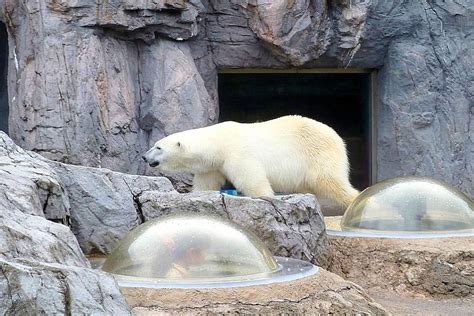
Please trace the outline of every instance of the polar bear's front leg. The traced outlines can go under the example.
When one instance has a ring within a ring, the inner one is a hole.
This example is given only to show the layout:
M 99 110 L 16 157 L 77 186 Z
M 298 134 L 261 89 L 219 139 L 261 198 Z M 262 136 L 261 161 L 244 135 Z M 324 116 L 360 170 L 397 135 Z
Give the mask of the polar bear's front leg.
M 212 172 L 196 174 L 194 175 L 193 184 L 193 191 L 219 191 L 225 183 L 226 179 L 223 174 L 218 171 L 214 171 Z
M 239 160 L 235 160 L 226 162 L 223 168 L 223 172 L 229 181 L 235 186 L 237 190 L 243 193 L 244 195 L 252 197 L 273 197 L 274 193 L 268 180 L 263 167 L 257 162 L 250 160 Z

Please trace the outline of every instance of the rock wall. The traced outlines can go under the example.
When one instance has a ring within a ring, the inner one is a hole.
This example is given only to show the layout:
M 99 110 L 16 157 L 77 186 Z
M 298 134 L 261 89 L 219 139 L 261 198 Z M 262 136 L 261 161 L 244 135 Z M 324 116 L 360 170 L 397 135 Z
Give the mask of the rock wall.
M 215 109 L 199 75 L 187 44 L 162 38 L 187 39 L 196 32 L 196 8 L 181 1 L 165 1 L 142 5 L 135 1 L 56 1 L 35 0 L 22 3 L 15 1 L 2 1 L 1 20 L 5 22 L 9 33 L 10 51 L 9 73 L 8 77 L 10 101 L 10 133 L 20 145 L 55 160 L 83 165 L 111 167 L 116 170 L 133 173 L 144 173 L 144 165 L 140 165 L 140 157 L 152 142 L 172 132 L 210 123 L 216 118 Z
M 8 114 L 9 110 L 7 90 L 7 82 L 6 82 L 8 63 L 8 35 L 6 29 L 5 24 L 0 22 L 0 131 L 8 132 Z
M 71 230 L 66 226 L 52 221 L 68 223 L 70 217 L 69 200 L 59 177 L 40 155 L 25 151 L 15 145 L 4 133 L 0 132 L 0 294 L 0 310 L 3 315 L 46 314 L 111 314 L 130 315 L 128 307 L 113 277 L 103 272 L 92 270 Z
M 113 0 L 98 2 L 91 0 L 34 0 L 26 2 L 5 0 L 0 3 L 0 20 L 6 24 L 9 35 L 9 69 L 10 135 L 22 146 L 55 160 L 76 164 L 107 167 L 117 171 L 144 174 L 152 174 L 138 159 L 151 143 L 172 132 L 215 123 L 218 117 L 217 72 L 223 68 L 317 68 L 321 67 L 370 68 L 377 72 L 376 87 L 376 176 L 378 180 L 400 175 L 418 175 L 431 176 L 451 183 L 470 195 L 474 196 L 474 137 L 474 72 L 474 5 L 471 1 L 451 2 L 442 1 L 318 0 L 275 1 L 253 0 L 167 0 L 155 1 Z
M 329 240 L 331 252 L 328 270 L 337 274 L 347 280 L 354 282 L 373 293 L 391 292 L 400 295 L 409 293 L 421 296 L 436 298 L 457 297 L 471 297 L 474 293 L 474 256 L 473 245 L 474 237 L 434 238 L 427 238 L 411 239 L 340 237 L 329 234 Z

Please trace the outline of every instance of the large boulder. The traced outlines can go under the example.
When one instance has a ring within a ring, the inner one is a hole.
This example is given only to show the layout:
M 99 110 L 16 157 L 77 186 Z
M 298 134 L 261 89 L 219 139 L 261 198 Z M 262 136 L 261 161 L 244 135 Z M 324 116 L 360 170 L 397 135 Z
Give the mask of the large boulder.
M 52 163 L 62 179 L 68 192 L 71 205 L 71 226 L 85 254 L 109 254 L 129 231 L 143 222 L 166 215 L 182 213 L 197 212 L 223 217 L 253 231 L 267 244 L 274 255 L 291 257 L 310 261 L 323 266 L 327 265 L 328 246 L 323 219 L 317 201 L 313 195 L 294 195 L 282 196 L 272 199 L 257 199 L 246 197 L 237 197 L 215 192 L 177 193 L 166 178 L 125 175 L 107 170 Z
M 23 149 L 13 143 L 13 142 L 5 133 L 0 131 L 0 208 L 13 211 L 16 210 L 28 214 L 42 216 L 54 221 L 67 223 L 69 216 L 69 200 L 57 175 L 54 171 L 40 155 Z
M 88 261 L 83 254 L 74 236 L 68 227 L 47 220 L 40 216 L 26 214 L 19 211 L 0 208 L 0 292 L 8 295 L 0 295 L 0 309 L 7 315 L 30 314 L 108 313 L 128 314 L 129 309 L 123 298 L 113 277 L 105 273 L 91 269 Z
M 75 237 L 67 226 L 52 221 L 69 222 L 69 203 L 63 186 L 58 176 L 41 156 L 23 150 L 14 144 L 5 134 L 0 132 L 0 197 L 0 240 L 0 293 L 6 293 L 0 297 L 0 310 L 8 315 L 29 314 L 48 314 L 93 313 L 128 314 L 129 310 L 114 279 L 109 275 L 91 269 L 88 261 L 83 254 Z
M 0 296 L 0 309 L 4 315 L 30 315 L 34 314 L 55 315 L 98 314 L 121 315 L 130 315 L 129 308 L 122 295 L 115 281 L 111 276 L 99 271 L 81 267 L 70 266 L 57 263 L 47 263 L 35 261 L 23 260 L 6 261 L 0 258 L 0 271 L 2 275 L 0 279 L 0 292 L 7 294 Z
M 34 216 L 15 210 L 0 208 L 0 258 L 7 260 L 12 260 L 23 259 L 46 263 L 61 263 L 65 265 L 81 267 L 89 267 L 88 261 L 85 257 L 80 248 L 75 237 L 67 226 L 53 223 L 40 216 Z
M 77 239 L 83 251 L 87 254 L 108 254 L 117 243 L 133 228 L 144 222 L 145 218 L 142 212 L 139 199 L 144 192 L 151 190 L 157 190 L 161 192 L 175 191 L 170 181 L 163 177 L 151 177 L 123 174 L 105 169 L 77 166 L 51 162 L 50 165 L 58 175 L 67 192 L 71 208 L 71 228 Z

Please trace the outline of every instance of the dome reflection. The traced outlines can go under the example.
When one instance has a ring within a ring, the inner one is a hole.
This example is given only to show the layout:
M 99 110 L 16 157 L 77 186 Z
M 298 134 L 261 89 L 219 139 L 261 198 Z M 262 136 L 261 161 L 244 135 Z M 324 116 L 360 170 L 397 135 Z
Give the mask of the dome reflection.
M 243 276 L 264 274 L 276 271 L 279 267 L 269 250 L 254 234 L 229 222 L 209 216 L 197 215 L 178 215 L 152 220 L 134 229 L 126 236 L 103 264 L 103 270 L 116 274 L 126 276 L 149 278 L 182 279 L 195 279 L 234 278 Z
M 434 179 L 419 177 L 401 177 L 382 181 L 363 191 L 352 203 L 345 212 L 341 222 L 341 230 L 346 231 L 383 232 L 412 233 L 416 232 L 429 233 L 464 232 L 474 232 L 474 209 L 472 200 L 458 190 Z

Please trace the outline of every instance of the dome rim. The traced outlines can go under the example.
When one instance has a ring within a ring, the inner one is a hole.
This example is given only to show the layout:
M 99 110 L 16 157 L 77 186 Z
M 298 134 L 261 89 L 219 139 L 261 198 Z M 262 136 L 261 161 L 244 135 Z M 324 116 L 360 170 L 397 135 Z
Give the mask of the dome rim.
M 298 259 L 274 256 L 280 269 L 267 273 L 263 272 L 248 275 L 218 278 L 211 278 L 179 279 L 139 277 L 115 274 L 102 270 L 102 265 L 106 259 L 104 258 L 88 258 L 94 269 L 99 269 L 104 272 L 112 274 L 115 278 L 119 286 L 125 288 L 130 287 L 153 288 L 159 289 L 162 288 L 177 289 L 182 288 L 190 289 L 223 288 L 228 288 L 253 286 L 288 282 L 297 280 L 311 276 L 319 272 L 319 267 L 309 262 Z M 306 269 L 297 273 L 283 274 L 288 264 L 298 264 L 303 265 Z M 254 277 L 249 280 L 249 276 Z

